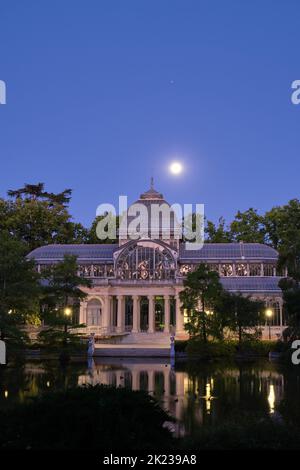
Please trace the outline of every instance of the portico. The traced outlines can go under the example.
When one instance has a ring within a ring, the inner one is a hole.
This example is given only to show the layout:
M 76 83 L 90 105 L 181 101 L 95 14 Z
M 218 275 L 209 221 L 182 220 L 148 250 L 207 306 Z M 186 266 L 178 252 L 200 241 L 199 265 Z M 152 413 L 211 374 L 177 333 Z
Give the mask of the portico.
M 155 289 L 156 293 L 149 293 L 147 289 L 139 289 L 139 295 L 135 291 L 120 289 L 116 292 L 110 292 L 98 294 L 93 290 L 81 304 L 79 322 L 86 325 L 85 332 L 103 336 L 104 335 L 120 335 L 131 333 L 163 333 L 168 335 L 175 334 L 184 333 L 183 323 L 184 323 L 179 296 L 173 288 L 169 288 L 166 292 Z

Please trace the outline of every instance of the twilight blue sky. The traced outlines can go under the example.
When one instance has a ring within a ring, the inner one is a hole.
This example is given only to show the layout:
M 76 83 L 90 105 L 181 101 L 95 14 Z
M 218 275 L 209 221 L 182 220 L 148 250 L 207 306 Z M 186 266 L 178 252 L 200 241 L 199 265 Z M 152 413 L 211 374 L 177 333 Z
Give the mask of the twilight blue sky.
M 299 196 L 300 162 L 299 147 L 300 107 L 291 104 L 291 82 L 300 78 L 300 0 L 85 0 L 0 0 L 0 78 L 7 83 L 7 104 L 0 107 L 0 158 L 1 163 L 0 196 L 5 195 L 7 189 L 19 187 L 25 182 L 45 181 L 48 191 L 59 191 L 69 186 L 74 190 L 71 209 L 75 219 L 87 224 L 93 219 L 97 205 L 103 202 L 116 202 L 118 194 L 127 194 L 131 202 L 149 186 L 150 175 L 154 175 L 156 188 L 163 192 L 169 202 L 205 202 L 207 218 L 215 220 L 222 214 L 229 220 L 238 209 L 245 210 L 251 206 L 263 211 Z M 167 170 L 168 163 L 176 158 L 185 163 L 185 172 L 179 177 L 171 176 Z

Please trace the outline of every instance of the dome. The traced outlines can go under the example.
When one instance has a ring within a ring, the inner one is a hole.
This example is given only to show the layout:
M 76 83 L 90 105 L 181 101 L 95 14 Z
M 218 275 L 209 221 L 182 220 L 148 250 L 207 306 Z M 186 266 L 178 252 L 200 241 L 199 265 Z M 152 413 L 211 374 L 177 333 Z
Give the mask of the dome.
M 174 231 L 176 228 L 176 216 L 169 203 L 164 198 L 163 194 L 157 191 L 154 187 L 153 182 L 153 178 L 151 178 L 151 184 L 149 189 L 140 195 L 139 199 L 129 206 L 127 213 L 127 230 L 123 228 L 119 230 L 120 238 L 121 243 L 129 238 L 133 239 L 144 238 L 169 240 L 174 237 Z M 138 236 L 140 232 L 142 236 Z M 133 235 L 126 236 L 131 233 Z

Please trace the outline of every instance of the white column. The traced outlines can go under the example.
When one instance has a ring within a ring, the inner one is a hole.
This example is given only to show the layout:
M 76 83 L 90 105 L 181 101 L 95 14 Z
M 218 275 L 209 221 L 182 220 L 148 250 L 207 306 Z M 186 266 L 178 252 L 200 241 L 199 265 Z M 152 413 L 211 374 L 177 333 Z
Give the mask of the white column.
M 132 389 L 133 391 L 141 389 L 140 388 L 139 375 L 139 371 L 137 370 L 132 369 L 131 374 L 132 372 Z
M 132 295 L 133 303 L 133 325 L 132 332 L 135 333 L 139 332 L 140 330 L 140 313 L 139 296 L 134 295 L 133 297 Z
M 183 328 L 184 322 L 184 317 L 183 313 L 180 308 L 181 306 L 179 295 L 176 295 L 176 334 L 179 334 L 184 332 L 184 326 Z
M 114 330 L 113 323 L 113 296 L 110 296 L 110 305 L 109 309 L 110 313 L 110 324 L 111 330 Z
M 155 300 L 153 295 L 149 295 L 148 298 L 148 332 L 150 333 L 154 333 L 155 331 L 155 317 L 154 304 L 154 300 Z
M 118 303 L 117 310 L 117 326 L 118 332 L 124 332 L 125 326 L 125 321 L 124 302 L 124 296 L 122 295 L 118 295 L 117 298 Z
M 105 329 L 108 332 L 110 329 L 110 314 L 111 296 L 105 296 L 104 299 L 104 306 L 103 317 L 103 321 L 102 325 Z
M 233 263 L 232 266 L 233 270 L 232 273 L 233 271 L 233 276 L 236 276 L 236 263 Z
M 280 317 L 280 325 L 282 328 L 283 324 L 283 306 L 282 301 L 279 301 Z
M 155 386 L 155 381 L 154 370 L 148 370 L 148 392 L 153 394 Z
M 164 331 L 165 333 L 169 333 L 170 331 L 170 296 L 168 295 L 164 295 Z
M 79 321 L 80 324 L 86 324 L 87 322 L 86 314 L 87 306 L 87 301 L 81 301 L 80 304 Z

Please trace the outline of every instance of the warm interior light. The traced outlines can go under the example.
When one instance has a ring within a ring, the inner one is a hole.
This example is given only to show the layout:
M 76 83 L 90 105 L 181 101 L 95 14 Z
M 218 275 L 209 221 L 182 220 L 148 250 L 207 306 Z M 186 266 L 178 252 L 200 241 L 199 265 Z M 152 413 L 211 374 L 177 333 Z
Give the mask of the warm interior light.
M 273 313 L 274 312 L 270 309 L 267 309 L 266 312 L 266 316 L 268 317 L 272 317 Z

